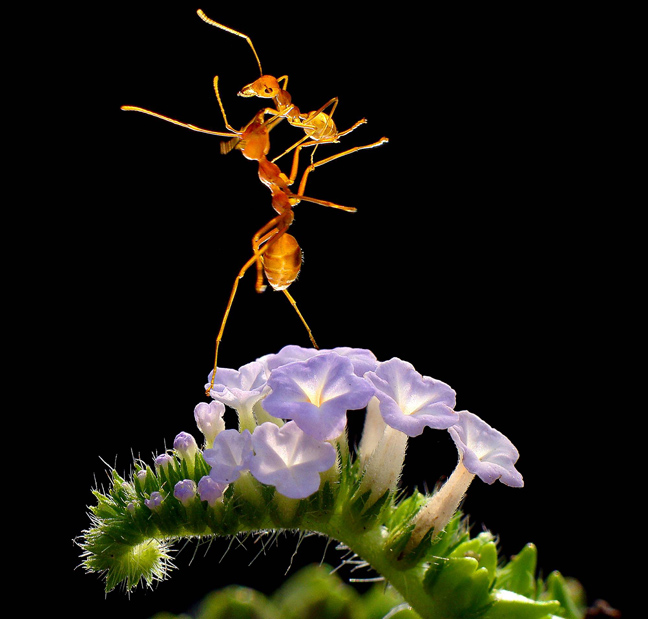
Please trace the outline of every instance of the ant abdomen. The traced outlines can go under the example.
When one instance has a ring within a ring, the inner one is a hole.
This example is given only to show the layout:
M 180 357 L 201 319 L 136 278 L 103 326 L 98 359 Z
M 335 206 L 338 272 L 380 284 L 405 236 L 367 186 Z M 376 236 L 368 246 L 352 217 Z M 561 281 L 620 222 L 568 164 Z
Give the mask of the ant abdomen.
M 273 241 L 263 254 L 264 271 L 268 282 L 274 290 L 280 291 L 288 288 L 296 279 L 300 271 L 302 260 L 302 252 L 300 247 L 295 238 L 291 234 L 284 233 L 280 237 Z

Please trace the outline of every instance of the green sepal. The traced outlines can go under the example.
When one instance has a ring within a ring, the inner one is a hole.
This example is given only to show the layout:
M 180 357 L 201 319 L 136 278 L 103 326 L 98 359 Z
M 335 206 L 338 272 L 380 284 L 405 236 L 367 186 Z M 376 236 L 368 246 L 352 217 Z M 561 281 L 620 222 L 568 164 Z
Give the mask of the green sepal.
M 454 558 L 471 557 L 477 560 L 479 568 L 485 568 L 488 572 L 491 587 L 495 580 L 498 558 L 498 552 L 493 535 L 486 531 L 481 533 L 476 537 L 461 543 L 453 549 L 449 556 Z
M 391 504 L 392 492 L 388 490 L 369 507 L 361 513 L 360 520 L 363 526 L 367 527 L 371 526 L 378 521 L 384 508 L 388 505 Z
M 554 571 L 546 578 L 546 589 L 542 596 L 552 600 L 557 600 L 561 604 L 565 619 L 581 619 L 585 613 L 584 604 L 584 600 L 579 599 L 583 592 L 578 585 L 576 593 L 568 582 L 564 578 L 560 572 Z
M 498 590 L 496 589 L 493 593 L 494 602 L 483 616 L 483 619 L 548 619 L 552 616 L 561 613 L 561 606 L 559 602 L 555 601 L 548 601 L 544 602 L 531 599 L 510 591 Z
M 385 545 L 386 549 L 390 551 L 394 557 L 398 557 L 398 566 L 403 569 L 410 567 L 419 561 L 429 545 L 429 540 L 425 537 L 419 545 L 412 551 L 406 553 L 405 550 L 410 539 L 414 526 L 411 520 L 428 499 L 421 493 L 414 491 L 412 495 L 397 502 L 391 512 L 386 522 L 386 526 L 389 532 Z
M 500 589 L 505 589 L 529 598 L 536 599 L 538 590 L 536 579 L 537 559 L 537 550 L 534 544 L 529 543 L 504 566 L 497 570 L 496 587 Z
M 442 558 L 433 563 L 425 573 L 424 582 L 424 588 L 427 593 L 434 601 L 434 608 L 439 617 L 455 618 L 474 617 L 484 613 L 491 603 L 490 591 L 491 585 L 491 578 L 487 569 L 479 567 L 479 561 L 474 557 L 452 558 Z

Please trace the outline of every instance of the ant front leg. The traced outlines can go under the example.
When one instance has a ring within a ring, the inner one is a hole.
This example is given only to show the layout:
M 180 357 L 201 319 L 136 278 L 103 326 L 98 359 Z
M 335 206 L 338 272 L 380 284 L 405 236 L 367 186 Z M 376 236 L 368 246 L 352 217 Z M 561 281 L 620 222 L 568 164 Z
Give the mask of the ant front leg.
M 384 137 L 379 140 L 371 144 L 351 148 L 347 150 L 324 159 L 317 162 L 313 162 L 303 173 L 298 192 L 301 196 L 303 194 L 309 174 L 318 167 L 335 160 L 361 150 L 373 148 L 384 144 L 388 142 L 388 138 Z M 302 147 L 310 145 L 305 143 Z

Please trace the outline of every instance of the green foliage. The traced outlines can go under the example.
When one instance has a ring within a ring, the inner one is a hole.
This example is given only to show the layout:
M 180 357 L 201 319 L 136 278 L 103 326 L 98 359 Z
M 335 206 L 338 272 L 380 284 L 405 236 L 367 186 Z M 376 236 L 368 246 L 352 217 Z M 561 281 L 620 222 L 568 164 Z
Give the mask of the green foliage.
M 434 619 L 547 619 L 553 615 L 574 619 L 583 617 L 583 608 L 564 579 L 556 572 L 543 582 L 536 576 L 537 550 L 530 543 L 508 562 L 500 558 L 493 535 L 485 531 L 472 538 L 466 519 L 458 511 L 435 540 L 426 535 L 417 548 L 408 548 L 412 518 L 429 497 L 416 492 L 405 498 L 389 491 L 365 509 L 365 496 L 359 493 L 361 473 L 355 464 L 343 459 L 338 478 L 327 479 L 318 492 L 302 500 L 288 499 L 246 474 L 232 484 L 213 506 L 195 497 L 184 504 L 173 496 L 173 486 L 186 477 L 197 482 L 208 470 L 200 452 L 190 467 L 175 454 L 169 467 L 151 468 L 136 461 L 130 481 L 123 478 L 115 471 L 110 472 L 111 485 L 106 492 L 94 491 L 97 504 L 91 508 L 91 527 L 77 540 L 82 549 L 85 569 L 105 575 L 107 592 L 119 586 L 127 590 L 166 578 L 172 566 L 169 547 L 176 540 L 291 530 L 320 533 L 341 543 L 357 558 L 386 579 L 378 590 L 359 600 L 358 593 L 320 569 L 297 574 L 269 600 L 257 592 L 234 587 L 215 593 L 205 601 L 200 619 L 224 617 L 274 618 L 308 617 L 362 619 L 387 615 L 390 609 L 405 601 L 414 610 L 399 609 L 392 617 Z M 155 491 L 162 494 L 162 502 L 152 511 L 145 503 Z
M 240 586 L 229 586 L 207 595 L 198 606 L 198 611 L 191 619 L 382 619 L 393 609 L 404 602 L 396 591 L 382 583 L 376 585 L 363 595 L 359 594 L 354 587 L 344 582 L 327 565 L 311 565 L 303 568 L 292 576 L 272 595 L 268 597 L 253 589 Z M 391 616 L 395 619 L 419 619 L 419 615 L 412 610 L 404 608 Z M 158 613 L 151 619 L 188 619 L 187 615 L 174 615 L 167 613 Z

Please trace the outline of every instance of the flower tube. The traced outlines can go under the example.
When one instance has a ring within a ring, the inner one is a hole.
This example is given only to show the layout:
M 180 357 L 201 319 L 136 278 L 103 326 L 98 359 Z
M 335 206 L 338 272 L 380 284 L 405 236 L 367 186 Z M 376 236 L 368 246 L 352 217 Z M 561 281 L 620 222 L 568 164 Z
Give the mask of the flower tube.
M 486 483 L 491 484 L 498 480 L 511 487 L 522 487 L 524 483 L 521 474 L 515 469 L 515 464 L 519 457 L 518 451 L 508 438 L 475 415 L 467 411 L 459 411 L 458 422 L 448 430 L 458 449 L 459 461 L 454 471 L 442 487 L 434 494 L 414 518 L 415 527 L 409 542 L 409 548 L 415 547 L 430 530 L 432 537 L 437 536 L 445 527 L 457 509 L 473 479 L 476 476 Z
M 395 490 L 402 471 L 408 438 L 420 435 L 426 427 L 437 429 L 447 429 L 457 421 L 457 415 L 453 409 L 455 402 L 455 392 L 446 384 L 418 373 L 410 363 L 395 358 L 377 365 L 377 370 L 365 373 L 365 379 L 375 387 L 375 396 L 369 404 L 359 451 L 359 456 L 365 471 L 360 491 L 372 490 L 367 505 L 371 505 L 388 490 Z

